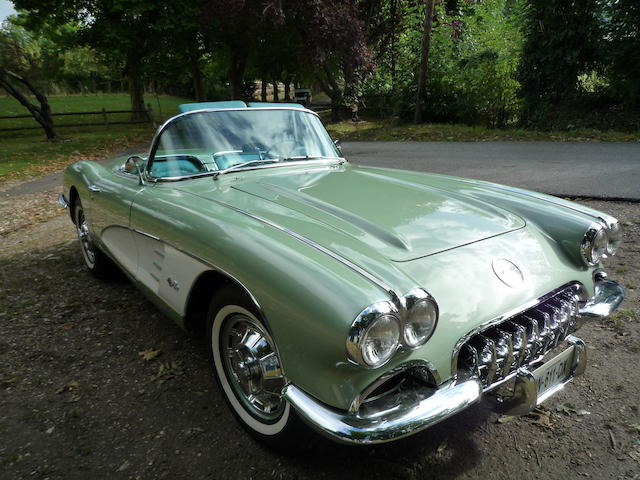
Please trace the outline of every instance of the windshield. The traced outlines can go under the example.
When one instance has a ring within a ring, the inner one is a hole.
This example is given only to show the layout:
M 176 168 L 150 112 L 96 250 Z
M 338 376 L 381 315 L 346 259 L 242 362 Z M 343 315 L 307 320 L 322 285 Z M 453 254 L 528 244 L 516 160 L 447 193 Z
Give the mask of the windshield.
M 285 162 L 323 158 L 336 158 L 341 157 L 318 117 L 310 113 L 298 110 L 278 109 L 248 109 L 212 112 L 199 112 L 178 117 L 161 133 L 156 150 L 149 167 L 149 173 L 155 178 L 182 177 L 217 172 L 231 168 L 251 167 Z

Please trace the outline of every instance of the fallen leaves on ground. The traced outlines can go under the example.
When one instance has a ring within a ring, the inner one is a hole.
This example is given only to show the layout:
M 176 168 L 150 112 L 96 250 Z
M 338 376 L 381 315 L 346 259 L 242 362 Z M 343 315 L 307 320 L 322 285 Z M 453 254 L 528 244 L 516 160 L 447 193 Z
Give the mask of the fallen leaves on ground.
M 25 195 L 19 195 L 3 198 L 0 202 L 0 238 L 17 231 L 26 229 L 35 225 L 46 221 L 61 214 L 62 210 L 57 203 L 57 198 L 60 188 L 44 192 Z
M 74 380 L 71 380 L 66 384 L 62 386 L 56 390 L 56 393 L 59 394 L 70 391 L 79 389 L 79 382 Z
M 167 381 L 183 374 L 183 369 L 182 362 L 178 361 L 172 361 L 166 362 L 160 364 L 158 368 L 157 373 L 151 377 L 151 380 L 159 384 L 165 383 Z
M 161 350 L 149 349 L 147 349 L 142 351 L 138 352 L 138 354 L 143 360 L 148 361 L 155 359 L 161 352 Z

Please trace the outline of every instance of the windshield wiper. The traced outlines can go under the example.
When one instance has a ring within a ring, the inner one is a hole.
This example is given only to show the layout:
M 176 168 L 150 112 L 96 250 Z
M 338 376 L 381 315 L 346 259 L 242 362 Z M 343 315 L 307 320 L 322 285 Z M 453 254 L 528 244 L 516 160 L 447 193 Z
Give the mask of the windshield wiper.
M 268 159 L 257 159 L 237 164 L 224 169 L 213 172 L 213 180 L 217 179 L 220 175 L 224 175 L 228 172 L 244 167 L 254 164 L 267 163 L 276 163 L 281 161 L 281 159 L 276 159 L 270 158 Z

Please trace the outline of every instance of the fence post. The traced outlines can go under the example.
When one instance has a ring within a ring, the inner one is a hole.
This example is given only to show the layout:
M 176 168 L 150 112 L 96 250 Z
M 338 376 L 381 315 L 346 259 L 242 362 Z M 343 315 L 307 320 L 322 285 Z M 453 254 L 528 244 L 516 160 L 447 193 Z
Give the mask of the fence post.
M 154 118 L 152 108 L 150 103 L 148 103 L 147 106 L 147 112 L 146 112 L 148 120 L 153 126 L 154 128 L 156 127 L 156 123 Z
M 106 128 L 107 126 L 108 128 L 108 117 L 106 111 L 106 110 L 103 106 L 102 110 L 103 122 Z

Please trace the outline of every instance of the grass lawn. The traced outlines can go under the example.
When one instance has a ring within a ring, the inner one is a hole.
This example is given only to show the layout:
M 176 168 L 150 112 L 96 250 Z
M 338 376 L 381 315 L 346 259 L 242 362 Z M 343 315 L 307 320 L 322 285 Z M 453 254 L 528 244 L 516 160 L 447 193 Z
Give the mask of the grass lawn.
M 54 142 L 47 141 L 42 129 L 7 132 L 0 132 L 0 181 L 41 175 L 62 169 L 67 165 L 78 160 L 98 158 L 114 153 L 136 144 L 150 141 L 154 128 L 149 124 L 74 127 L 58 128 L 59 140 Z M 110 95 L 70 96 L 53 96 L 49 98 L 53 113 L 84 111 L 117 110 L 130 109 L 129 95 Z M 157 99 L 150 96 L 144 99 L 151 104 L 156 121 L 159 122 L 177 113 L 179 104 L 193 101 L 184 98 L 161 96 Z M 0 116 L 24 114 L 28 111 L 12 98 L 0 97 Z M 101 122 L 102 116 L 82 116 L 56 117 L 56 124 L 61 125 L 68 123 Z M 33 119 L 16 119 L 14 120 L 0 120 L 0 128 L 37 125 Z M 110 121 L 125 120 L 129 118 L 127 114 L 109 116 Z
M 333 138 L 345 141 L 625 141 L 640 141 L 640 132 L 630 133 L 614 131 L 603 131 L 587 129 L 579 129 L 568 131 L 552 131 L 548 132 L 520 129 L 490 129 L 483 127 L 475 126 L 444 124 L 405 124 L 395 125 L 387 121 L 378 120 L 356 122 L 347 121 L 328 125 L 327 129 Z

